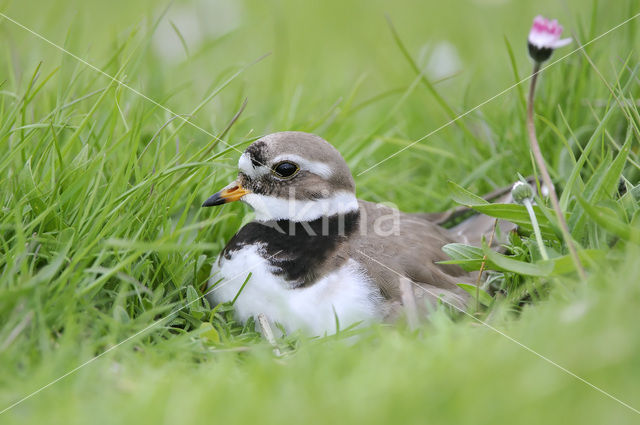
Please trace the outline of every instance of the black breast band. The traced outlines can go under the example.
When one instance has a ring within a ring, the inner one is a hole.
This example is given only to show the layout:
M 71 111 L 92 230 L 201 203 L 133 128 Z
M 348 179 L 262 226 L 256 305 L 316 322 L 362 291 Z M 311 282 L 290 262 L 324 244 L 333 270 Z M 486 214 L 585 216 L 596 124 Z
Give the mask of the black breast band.
M 227 259 L 231 258 L 233 252 L 238 250 L 247 245 L 258 244 L 262 246 L 262 253 L 274 267 L 276 274 L 281 275 L 295 286 L 300 287 L 307 285 L 315 279 L 318 270 L 335 252 L 339 244 L 345 241 L 357 229 L 359 220 L 359 211 L 354 211 L 349 213 L 320 218 L 312 221 L 304 222 L 294 222 L 287 220 L 248 223 L 232 238 L 222 252 L 222 256 Z

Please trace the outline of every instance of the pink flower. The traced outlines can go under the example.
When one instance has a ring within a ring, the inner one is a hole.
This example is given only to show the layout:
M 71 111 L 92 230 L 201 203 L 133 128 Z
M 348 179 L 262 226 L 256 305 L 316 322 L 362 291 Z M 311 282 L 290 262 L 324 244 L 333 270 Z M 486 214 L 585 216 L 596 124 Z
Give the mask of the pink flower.
M 528 44 L 530 56 L 537 62 L 543 62 L 549 58 L 554 49 L 568 45 L 571 41 L 571 38 L 560 39 L 563 29 L 557 20 L 549 20 L 539 15 L 534 20 L 528 38 Z

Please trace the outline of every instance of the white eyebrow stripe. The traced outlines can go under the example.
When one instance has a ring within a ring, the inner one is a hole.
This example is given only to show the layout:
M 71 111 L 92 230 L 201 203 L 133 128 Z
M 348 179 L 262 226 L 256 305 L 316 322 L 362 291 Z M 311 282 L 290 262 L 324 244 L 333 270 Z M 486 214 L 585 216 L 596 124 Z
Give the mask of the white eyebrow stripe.
M 332 174 L 331 166 L 330 168 L 326 163 L 315 161 L 311 161 L 304 158 L 298 155 L 294 154 L 284 154 L 277 156 L 273 161 L 273 165 L 283 161 L 290 161 L 295 163 L 299 165 L 300 169 L 308 171 L 321 177 L 325 179 L 329 179 Z
M 249 155 L 244 152 L 240 157 L 238 163 L 238 169 L 250 178 L 256 178 L 264 174 L 268 173 L 267 167 L 260 165 L 254 168 L 251 159 Z

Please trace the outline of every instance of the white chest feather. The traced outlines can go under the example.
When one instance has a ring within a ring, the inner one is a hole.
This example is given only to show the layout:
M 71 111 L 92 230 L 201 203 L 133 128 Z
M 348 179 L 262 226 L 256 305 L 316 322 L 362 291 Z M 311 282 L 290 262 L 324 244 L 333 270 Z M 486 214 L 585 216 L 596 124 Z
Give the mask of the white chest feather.
M 253 274 L 234 303 L 234 307 L 237 317 L 244 322 L 250 317 L 264 313 L 273 321 L 281 324 L 289 333 L 299 329 L 312 335 L 334 334 L 337 328 L 336 315 L 341 329 L 358 322 L 370 323 L 381 319 L 379 304 L 383 301 L 377 290 L 354 260 L 350 260 L 340 268 L 326 275 L 311 285 L 301 288 L 290 288 L 289 284 L 281 277 L 272 273 L 272 267 L 267 260 L 260 255 L 258 246 L 248 245 L 232 253 L 231 259 L 222 259 L 220 266 L 214 265 L 210 286 L 221 279 L 223 279 L 208 296 L 214 303 L 231 301 L 239 292 L 249 273 Z

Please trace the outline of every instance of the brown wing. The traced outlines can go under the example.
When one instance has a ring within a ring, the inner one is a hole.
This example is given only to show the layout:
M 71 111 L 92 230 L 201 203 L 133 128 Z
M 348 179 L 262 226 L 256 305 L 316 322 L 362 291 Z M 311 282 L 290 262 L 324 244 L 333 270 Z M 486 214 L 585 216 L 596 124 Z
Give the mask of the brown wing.
M 441 251 L 443 245 L 458 241 L 453 233 L 423 218 L 414 216 L 383 205 L 359 200 L 361 214 L 359 234 L 354 236 L 350 244 L 351 256 L 364 266 L 369 274 L 380 288 L 383 295 L 393 304 L 400 299 L 399 275 L 405 276 L 425 290 L 415 289 L 416 298 L 434 299 L 441 295 L 458 300 L 456 304 L 463 305 L 468 298 L 466 292 L 458 287 L 456 283 L 473 281 L 470 275 L 459 267 L 454 265 L 439 265 L 434 262 L 450 259 Z

